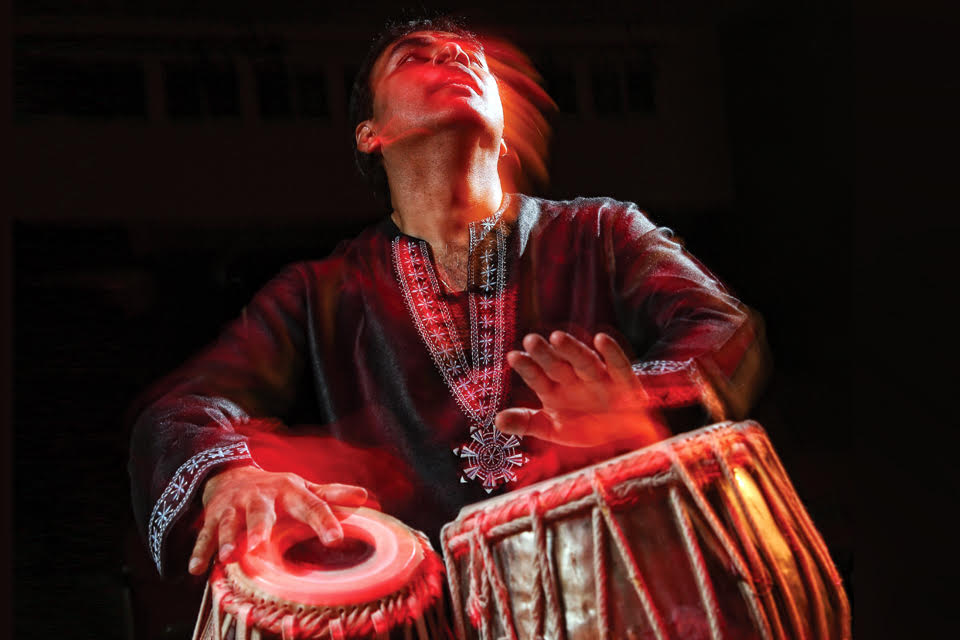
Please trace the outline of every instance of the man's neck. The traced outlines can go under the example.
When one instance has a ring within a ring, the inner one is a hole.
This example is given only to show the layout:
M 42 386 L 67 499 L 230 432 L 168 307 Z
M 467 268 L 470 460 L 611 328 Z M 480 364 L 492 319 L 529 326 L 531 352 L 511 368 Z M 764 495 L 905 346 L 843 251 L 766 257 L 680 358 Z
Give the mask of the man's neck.
M 427 240 L 438 254 L 467 247 L 469 224 L 488 217 L 500 207 L 503 197 L 498 171 L 499 143 L 494 149 L 492 142 L 485 144 L 480 140 L 463 141 L 460 131 L 450 130 L 419 139 L 405 142 L 385 152 L 384 162 L 388 174 L 395 221 L 403 232 Z

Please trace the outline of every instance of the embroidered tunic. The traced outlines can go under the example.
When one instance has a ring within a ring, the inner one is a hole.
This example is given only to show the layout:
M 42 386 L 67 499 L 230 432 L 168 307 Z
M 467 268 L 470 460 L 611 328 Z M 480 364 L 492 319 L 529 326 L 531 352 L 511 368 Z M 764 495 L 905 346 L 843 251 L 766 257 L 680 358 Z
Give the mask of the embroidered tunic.
M 470 227 L 470 270 L 466 302 L 445 292 L 437 281 L 428 243 L 402 233 L 388 217 L 340 246 L 327 259 L 291 264 L 264 286 L 212 344 L 145 392 L 134 404 L 130 471 L 135 515 L 159 571 L 184 571 L 200 511 L 199 489 L 208 475 L 229 465 L 256 464 L 269 469 L 295 471 L 314 481 L 355 483 L 373 490 L 385 510 L 436 540 L 441 526 L 455 517 L 461 506 L 488 497 L 479 482 L 461 482 L 461 460 L 451 452 L 504 408 L 540 405 L 535 395 L 503 361 L 526 334 L 563 330 L 588 343 L 598 330 L 611 333 L 631 356 L 652 401 L 670 414 L 674 430 L 686 430 L 720 417 L 743 417 L 750 405 L 763 359 L 763 342 L 751 313 L 663 229 L 658 229 L 632 204 L 599 197 L 560 202 L 508 194 L 500 211 Z M 514 486 L 567 470 L 633 448 L 626 440 L 618 450 L 569 449 L 527 437 L 522 446 L 533 461 Z M 681 408 L 694 407 L 692 420 Z

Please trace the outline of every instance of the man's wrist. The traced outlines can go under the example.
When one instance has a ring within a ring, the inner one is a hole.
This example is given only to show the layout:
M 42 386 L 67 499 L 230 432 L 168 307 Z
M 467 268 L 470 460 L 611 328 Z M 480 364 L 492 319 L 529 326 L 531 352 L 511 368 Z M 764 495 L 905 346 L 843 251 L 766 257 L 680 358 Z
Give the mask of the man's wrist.
M 224 481 L 229 481 L 230 477 L 243 472 L 248 469 L 260 469 L 252 459 L 241 460 L 233 461 L 224 465 L 209 475 L 204 481 L 201 493 L 202 499 L 202 503 L 205 507 L 213 495 L 217 491 Z

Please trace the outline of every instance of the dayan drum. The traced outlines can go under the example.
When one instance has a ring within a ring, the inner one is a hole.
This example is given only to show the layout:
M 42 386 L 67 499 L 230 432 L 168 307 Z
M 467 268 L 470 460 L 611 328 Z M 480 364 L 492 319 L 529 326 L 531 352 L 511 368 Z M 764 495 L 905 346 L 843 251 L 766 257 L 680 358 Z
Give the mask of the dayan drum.
M 425 640 L 451 637 L 443 609 L 443 564 L 426 537 L 392 517 L 370 509 L 333 509 L 341 519 L 345 542 L 333 549 L 322 546 L 312 529 L 301 523 L 292 522 L 276 527 L 270 541 L 243 555 L 239 561 L 224 565 L 216 563 L 211 571 L 193 640 L 344 639 L 352 638 Z
M 457 519 L 443 527 L 442 538 L 457 634 L 462 638 L 559 639 L 571 640 L 768 638 L 850 638 L 850 611 L 840 578 L 822 540 L 796 494 L 764 431 L 756 422 L 722 423 L 681 435 L 585 469 L 463 508 Z

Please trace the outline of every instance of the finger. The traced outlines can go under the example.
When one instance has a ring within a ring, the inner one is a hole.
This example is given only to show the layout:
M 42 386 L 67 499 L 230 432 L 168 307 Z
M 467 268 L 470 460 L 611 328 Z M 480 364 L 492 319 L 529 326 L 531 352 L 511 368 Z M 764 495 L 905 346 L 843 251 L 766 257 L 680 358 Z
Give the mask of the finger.
M 346 506 L 361 506 L 368 500 L 368 493 L 366 489 L 357 486 L 342 484 L 319 484 L 307 482 L 307 486 L 310 491 L 319 498 L 331 504 Z
M 232 555 L 236 547 L 236 543 L 241 527 L 239 518 L 236 511 L 233 507 L 228 507 L 223 513 L 218 527 L 219 549 L 219 558 L 221 562 L 226 562 Z
M 552 393 L 555 383 L 547 377 L 543 370 L 527 353 L 518 351 L 512 351 L 507 354 L 506 358 L 508 363 L 521 377 L 530 388 L 541 397 Z
M 541 410 L 525 408 L 513 408 L 500 411 L 495 418 L 495 425 L 497 429 L 504 433 L 520 436 L 530 436 L 546 440 L 554 440 L 556 431 L 553 421 Z
M 616 382 L 632 386 L 639 386 L 639 382 L 632 369 L 632 364 L 627 356 L 618 343 L 610 336 L 604 333 L 597 333 L 594 339 L 594 345 L 604 360 L 608 373 Z
M 572 384 L 578 381 L 578 377 L 569 363 L 557 353 L 556 349 L 541 336 L 536 334 L 529 334 L 524 338 L 522 343 L 526 351 L 550 379 L 561 384 Z
M 558 354 L 566 360 L 575 372 L 579 379 L 589 382 L 594 382 L 606 379 L 608 376 L 605 365 L 595 351 L 569 334 L 561 331 L 554 331 L 550 337 L 550 342 Z
M 343 539 L 343 529 L 327 503 L 307 490 L 286 492 L 282 497 L 283 506 L 293 517 L 305 523 L 312 528 L 323 543 L 328 545 L 337 543 Z
M 188 572 L 194 575 L 202 575 L 206 568 L 212 555 L 215 546 L 214 537 L 214 533 L 217 527 L 217 519 L 208 513 L 205 518 L 204 524 L 198 536 L 191 554 L 188 567 Z
M 248 536 L 247 541 L 247 549 L 251 550 L 269 538 L 272 529 L 277 519 L 276 513 L 273 501 L 259 495 L 250 499 L 246 508 L 246 519 Z

